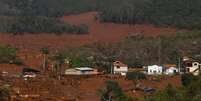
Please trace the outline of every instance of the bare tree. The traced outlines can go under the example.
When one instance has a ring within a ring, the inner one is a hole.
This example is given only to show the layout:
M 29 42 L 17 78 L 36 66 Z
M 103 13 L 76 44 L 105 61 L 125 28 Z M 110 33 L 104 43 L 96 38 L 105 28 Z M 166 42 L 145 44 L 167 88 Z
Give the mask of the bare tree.
M 44 72 L 47 70 L 47 56 L 49 53 L 49 49 L 45 47 L 41 49 L 41 51 L 43 55 L 43 66 L 42 67 L 44 68 L 42 68 Z

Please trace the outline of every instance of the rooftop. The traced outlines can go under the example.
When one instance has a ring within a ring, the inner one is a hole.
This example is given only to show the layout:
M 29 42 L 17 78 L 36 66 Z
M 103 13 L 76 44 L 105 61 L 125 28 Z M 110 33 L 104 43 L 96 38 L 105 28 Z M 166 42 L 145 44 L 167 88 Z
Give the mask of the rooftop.
M 114 67 L 115 66 L 126 67 L 128 66 L 120 61 L 117 61 L 113 62 Z
M 76 70 L 85 71 L 91 71 L 95 69 L 88 67 L 78 67 L 80 68 L 75 68 Z

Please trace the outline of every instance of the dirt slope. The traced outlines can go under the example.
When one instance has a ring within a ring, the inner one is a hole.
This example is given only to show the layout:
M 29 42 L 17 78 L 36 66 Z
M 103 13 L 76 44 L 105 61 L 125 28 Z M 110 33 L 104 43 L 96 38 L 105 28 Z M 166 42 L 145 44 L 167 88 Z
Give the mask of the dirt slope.
M 33 35 L 33 34 L 16 35 L 14 36 L 9 34 L 3 33 L 0 34 L 0 44 L 6 44 L 22 49 L 37 50 L 41 48 L 42 47 L 47 47 L 47 46 L 51 48 L 58 49 L 66 48 L 75 47 L 94 42 L 98 41 L 103 42 L 117 42 L 121 40 L 126 37 L 129 33 L 133 34 L 138 33 L 142 34 L 146 36 L 154 36 L 158 35 L 162 33 L 165 34 L 169 34 L 174 32 L 178 30 L 170 28 L 157 28 L 151 25 L 133 25 L 123 24 L 105 23 L 101 23 L 93 18 L 98 13 L 94 12 L 91 12 L 87 13 L 82 13 L 84 14 L 65 16 L 60 19 L 73 24 L 85 24 L 89 25 L 90 33 L 86 35 L 74 35 L 66 33 L 62 35 L 58 35 L 43 33 Z

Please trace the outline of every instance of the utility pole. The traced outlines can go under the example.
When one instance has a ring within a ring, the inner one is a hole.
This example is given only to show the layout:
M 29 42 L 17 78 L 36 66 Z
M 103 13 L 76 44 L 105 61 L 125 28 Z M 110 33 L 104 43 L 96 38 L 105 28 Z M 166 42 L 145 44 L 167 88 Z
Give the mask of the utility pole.
M 181 73 L 181 58 L 179 57 L 178 61 L 179 73 Z
M 158 49 L 158 64 L 161 65 L 161 38 L 159 36 L 159 39 L 158 46 L 159 44 Z

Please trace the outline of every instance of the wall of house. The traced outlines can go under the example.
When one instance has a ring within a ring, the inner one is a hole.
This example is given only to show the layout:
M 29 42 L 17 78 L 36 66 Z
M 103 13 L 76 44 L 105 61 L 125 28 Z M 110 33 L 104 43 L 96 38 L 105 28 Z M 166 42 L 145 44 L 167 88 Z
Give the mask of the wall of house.
M 100 73 L 96 70 L 92 71 L 82 71 L 73 69 L 69 69 L 65 71 L 65 75 L 95 75 Z
M 161 74 L 163 73 L 163 68 L 159 66 L 148 66 L 148 75 Z
M 170 74 L 174 74 L 176 71 L 176 73 L 180 71 L 176 68 L 168 68 L 170 69 L 166 69 L 165 74 L 169 75 Z
M 193 75 L 198 75 L 199 73 L 199 65 L 201 65 L 197 62 L 193 62 L 192 65 L 192 67 L 186 67 L 187 70 L 185 71 L 195 74 Z M 197 71 L 196 72 L 196 70 L 197 70 Z
M 113 69 L 114 73 L 127 72 L 128 72 L 128 67 L 122 67 L 114 66 L 114 71 Z

